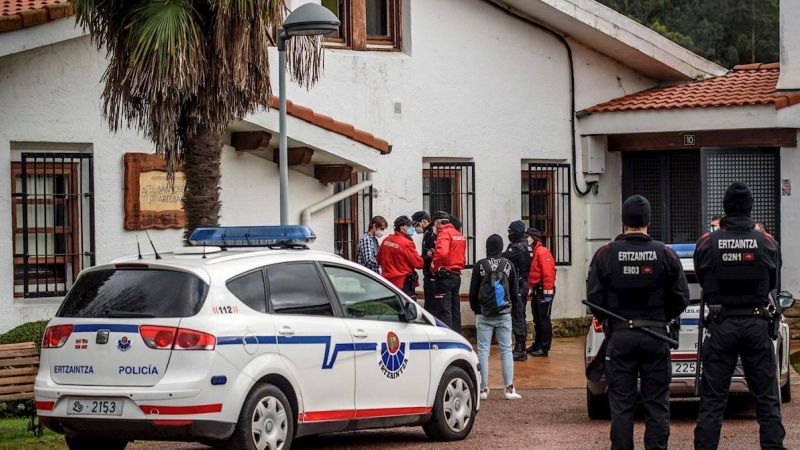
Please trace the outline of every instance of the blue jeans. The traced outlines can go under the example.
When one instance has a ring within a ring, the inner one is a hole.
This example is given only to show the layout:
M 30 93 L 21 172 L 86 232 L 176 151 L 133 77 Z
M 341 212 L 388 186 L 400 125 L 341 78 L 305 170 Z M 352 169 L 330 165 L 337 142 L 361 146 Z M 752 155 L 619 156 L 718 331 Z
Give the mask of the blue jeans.
M 495 316 L 476 315 L 477 340 L 478 344 L 478 356 L 481 369 L 481 390 L 488 389 L 488 363 L 492 334 L 496 329 L 497 335 L 497 339 L 500 350 L 502 363 L 502 372 L 505 386 L 513 385 L 513 366 L 511 336 L 512 334 L 512 321 L 511 314 L 506 313 Z

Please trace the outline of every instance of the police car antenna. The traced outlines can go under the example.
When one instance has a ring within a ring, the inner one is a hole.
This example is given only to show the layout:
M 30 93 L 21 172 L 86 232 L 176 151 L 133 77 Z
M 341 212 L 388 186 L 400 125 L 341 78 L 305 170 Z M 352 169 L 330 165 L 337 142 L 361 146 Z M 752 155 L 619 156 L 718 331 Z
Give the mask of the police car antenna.
M 155 257 L 155 259 L 162 259 L 162 258 L 158 253 L 150 237 L 149 238 L 149 234 L 146 229 L 144 230 L 152 247 L 154 251 Z
M 137 246 L 138 256 L 138 260 L 142 260 L 143 258 L 141 252 L 140 246 L 138 238 L 138 235 L 136 235 Z

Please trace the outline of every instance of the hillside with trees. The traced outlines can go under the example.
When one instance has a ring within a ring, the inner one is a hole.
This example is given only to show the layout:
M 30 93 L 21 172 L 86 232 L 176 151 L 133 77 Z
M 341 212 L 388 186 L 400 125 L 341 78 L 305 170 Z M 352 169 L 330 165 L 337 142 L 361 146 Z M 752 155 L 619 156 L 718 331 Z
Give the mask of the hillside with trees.
M 726 68 L 732 68 L 735 64 L 764 63 L 779 62 L 779 0 L 597 0 L 601 3 L 641 23 L 686 48 Z

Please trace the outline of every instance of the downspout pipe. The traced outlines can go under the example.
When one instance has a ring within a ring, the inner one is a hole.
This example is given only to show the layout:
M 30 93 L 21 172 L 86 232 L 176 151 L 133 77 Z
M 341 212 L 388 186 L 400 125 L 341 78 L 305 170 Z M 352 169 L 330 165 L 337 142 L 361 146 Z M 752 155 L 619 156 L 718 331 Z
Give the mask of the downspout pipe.
M 572 50 L 568 42 L 564 36 L 546 26 L 532 20 L 509 5 L 497 0 L 482 0 L 485 2 L 504 12 L 509 15 L 549 34 L 553 36 L 557 39 L 565 46 L 568 56 L 570 79 L 570 102 L 571 148 L 573 180 L 575 191 L 581 197 L 587 195 L 597 183 L 598 181 L 586 182 L 586 189 L 582 191 L 578 184 L 577 156 L 575 118 L 576 117 L 574 64 Z
M 373 185 L 373 172 L 367 172 L 366 178 L 367 179 L 319 202 L 304 209 L 301 214 L 301 225 L 309 225 L 311 219 L 311 215 L 323 209 L 349 197 Z

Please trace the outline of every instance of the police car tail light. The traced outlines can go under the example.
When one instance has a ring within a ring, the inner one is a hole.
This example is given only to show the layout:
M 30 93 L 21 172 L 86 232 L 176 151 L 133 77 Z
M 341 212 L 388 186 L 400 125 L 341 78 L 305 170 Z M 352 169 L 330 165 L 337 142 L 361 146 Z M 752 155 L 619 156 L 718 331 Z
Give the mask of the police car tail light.
M 592 324 L 594 331 L 598 333 L 603 332 L 603 330 L 601 322 L 595 317 L 592 321 Z
M 284 226 L 245 226 L 202 228 L 197 228 L 189 238 L 189 242 L 195 246 L 241 247 L 290 246 L 305 246 L 314 242 L 317 237 L 308 226 L 300 225 L 286 225 Z
M 209 334 L 187 329 L 179 329 L 175 343 L 174 350 L 214 350 L 215 348 L 216 340 L 214 336 Z
M 74 328 L 74 325 L 59 325 L 55 326 L 47 327 L 44 334 L 42 344 L 42 348 L 59 348 L 63 346 L 70 336 Z
M 148 326 L 140 326 L 140 334 L 145 343 L 149 348 L 167 350 L 215 350 L 216 338 L 212 335 L 193 330 L 172 327 L 158 326 Z

